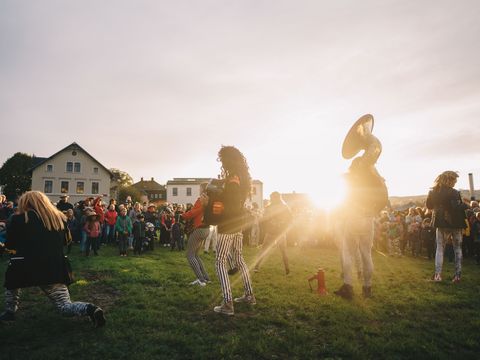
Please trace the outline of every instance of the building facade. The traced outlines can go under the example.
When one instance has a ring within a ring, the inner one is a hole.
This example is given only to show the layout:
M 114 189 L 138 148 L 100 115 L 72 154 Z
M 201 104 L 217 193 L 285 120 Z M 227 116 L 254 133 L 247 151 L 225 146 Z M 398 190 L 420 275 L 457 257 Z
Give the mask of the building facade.
M 42 191 L 49 197 L 52 202 L 58 202 L 60 195 L 69 195 L 69 202 L 74 203 L 89 197 L 96 197 L 100 195 L 106 196 L 110 196 L 110 189 L 112 176 L 111 172 L 94 158 L 80 146 L 74 142 L 51 156 L 47 158 L 34 158 L 34 165 L 30 170 L 32 174 L 32 190 Z
M 167 202 L 181 204 L 195 203 L 196 199 L 200 196 L 200 183 L 209 182 L 211 178 L 173 178 L 173 180 L 169 180 L 166 185 L 166 190 Z M 251 200 L 247 200 L 246 205 L 249 206 L 256 202 L 260 209 L 263 209 L 263 183 L 258 180 L 253 180 L 252 185 Z
M 167 194 L 166 187 L 156 182 L 152 176 L 150 180 L 146 180 L 142 177 L 140 181 L 132 185 L 136 189 L 142 194 L 141 202 L 152 203 L 158 206 L 166 202 L 167 200 Z

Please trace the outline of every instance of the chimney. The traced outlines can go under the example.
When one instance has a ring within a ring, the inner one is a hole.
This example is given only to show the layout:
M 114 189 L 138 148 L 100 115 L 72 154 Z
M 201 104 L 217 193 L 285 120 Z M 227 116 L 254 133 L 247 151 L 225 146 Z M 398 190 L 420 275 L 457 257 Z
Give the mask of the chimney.
M 142 183 L 144 180 L 142 176 L 141 179 Z
M 151 177 L 151 181 L 154 181 L 154 177 Z

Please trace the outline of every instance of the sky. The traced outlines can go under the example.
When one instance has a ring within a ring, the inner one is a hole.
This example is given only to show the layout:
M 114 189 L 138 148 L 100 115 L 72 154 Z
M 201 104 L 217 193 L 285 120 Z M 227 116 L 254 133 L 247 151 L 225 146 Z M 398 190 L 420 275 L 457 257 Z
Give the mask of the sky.
M 2 140 L 0 164 L 18 151 L 46 158 L 75 141 L 108 168 L 117 168 L 129 173 L 136 180 L 153 177 L 161 184 L 174 177 L 215 177 L 220 172 L 216 154 L 222 144 L 237 146 L 247 158 L 253 178 L 263 181 L 265 198 L 272 191 L 309 193 L 321 203 L 330 204 L 342 195 L 343 176 L 352 161 L 341 157 L 342 143 L 350 127 L 362 114 L 371 113 L 375 119 L 373 134 L 382 142 L 383 150 L 376 167 L 386 181 L 390 195 L 405 196 L 426 193 L 437 175 L 444 170 L 459 171 L 458 188 L 468 189 L 468 173 L 472 172 L 480 185 L 480 152 L 477 147 L 480 134 L 480 21 L 480 3 L 476 1 L 425 0 L 419 1 L 367 0 L 363 1 L 241 0 L 164 1 L 158 0 L 52 1 L 0 0 L 0 116 Z

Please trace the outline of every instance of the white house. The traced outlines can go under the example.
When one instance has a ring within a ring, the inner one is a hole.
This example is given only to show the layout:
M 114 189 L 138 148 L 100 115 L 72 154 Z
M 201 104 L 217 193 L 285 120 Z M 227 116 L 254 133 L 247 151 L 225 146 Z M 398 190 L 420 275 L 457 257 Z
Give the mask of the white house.
M 53 202 L 57 202 L 61 195 L 69 195 L 69 202 L 74 203 L 89 197 L 95 197 L 100 195 L 109 196 L 112 173 L 79 145 L 74 142 L 51 156 L 47 158 L 41 158 L 35 157 L 33 166 L 30 170 L 32 174 L 32 190 L 36 190 L 44 192 Z
M 185 204 L 190 203 L 194 204 L 200 193 L 200 184 L 206 182 L 210 181 L 210 178 L 174 178 L 171 180 L 167 181 L 166 190 L 167 201 L 170 203 Z M 252 180 L 252 186 L 251 199 L 246 202 L 247 206 L 253 203 L 257 203 L 257 204 L 261 210 L 263 207 L 263 183 L 258 180 Z

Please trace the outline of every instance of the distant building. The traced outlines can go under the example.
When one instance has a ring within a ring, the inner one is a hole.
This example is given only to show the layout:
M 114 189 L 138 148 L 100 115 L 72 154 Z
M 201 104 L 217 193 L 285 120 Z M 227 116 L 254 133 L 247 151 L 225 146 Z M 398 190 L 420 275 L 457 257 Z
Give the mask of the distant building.
M 155 181 L 153 177 L 151 177 L 151 180 L 146 180 L 142 177 L 140 181 L 132 185 L 136 189 L 142 194 L 141 202 L 153 203 L 156 205 L 161 205 L 167 201 L 167 191 L 165 186 L 160 184 Z
M 32 190 L 42 191 L 49 197 L 52 202 L 58 202 L 61 195 L 69 195 L 69 202 L 74 203 L 89 197 L 95 197 L 101 195 L 110 196 L 110 187 L 113 174 L 103 165 L 99 162 L 79 145 L 74 142 L 47 158 L 34 157 L 32 161 L 32 168 L 29 169 L 32 175 Z
M 176 203 L 181 204 L 194 203 L 200 194 L 200 184 L 206 182 L 210 181 L 210 178 L 174 178 L 171 180 L 167 181 L 166 187 L 167 201 L 170 203 Z M 251 199 L 246 202 L 247 205 L 251 205 L 255 202 L 262 210 L 263 206 L 263 183 L 258 180 L 252 180 L 252 186 Z

